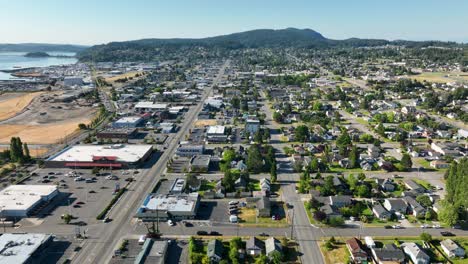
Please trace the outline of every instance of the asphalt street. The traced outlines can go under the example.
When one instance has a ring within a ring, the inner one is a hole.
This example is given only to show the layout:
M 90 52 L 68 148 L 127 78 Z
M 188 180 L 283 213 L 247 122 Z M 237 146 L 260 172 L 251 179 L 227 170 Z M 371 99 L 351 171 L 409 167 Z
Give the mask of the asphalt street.
M 163 172 L 166 166 L 166 162 L 173 156 L 180 140 L 187 134 L 202 108 L 205 100 L 212 92 L 213 87 L 219 82 L 230 62 L 228 59 L 220 69 L 218 76 L 214 79 L 210 88 L 204 91 L 199 104 L 192 110 L 187 113 L 184 119 L 184 122 L 179 132 L 169 145 L 156 164 L 150 170 L 143 173 L 142 178 L 147 183 L 141 183 L 136 186 L 134 190 L 127 192 L 121 199 L 126 202 L 120 202 L 114 207 L 109 216 L 113 221 L 109 223 L 105 224 L 88 233 L 89 237 L 85 242 L 79 253 L 72 261 L 74 263 L 108 263 L 120 239 L 130 234 L 133 229 L 131 221 L 136 210 L 146 196 L 156 184 Z

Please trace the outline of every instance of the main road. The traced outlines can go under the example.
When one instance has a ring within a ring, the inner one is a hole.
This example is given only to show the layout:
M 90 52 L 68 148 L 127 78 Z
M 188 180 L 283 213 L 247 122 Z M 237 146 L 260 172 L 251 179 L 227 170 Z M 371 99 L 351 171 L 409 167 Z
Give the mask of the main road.
M 108 263 L 118 242 L 124 237 L 131 233 L 133 229 L 131 221 L 136 210 L 143 201 L 146 196 L 156 184 L 159 180 L 166 166 L 167 161 L 173 156 L 180 140 L 185 137 L 203 106 L 204 102 L 212 92 L 213 88 L 221 79 L 230 63 L 227 59 L 220 69 L 218 74 L 209 88 L 205 90 L 198 105 L 186 114 L 182 127 L 160 158 L 152 168 L 142 174 L 140 180 L 133 190 L 128 191 L 111 211 L 109 217 L 114 220 L 108 224 L 103 223 L 94 230 L 88 230 L 88 237 L 85 241 L 80 251 L 71 262 L 75 263 Z

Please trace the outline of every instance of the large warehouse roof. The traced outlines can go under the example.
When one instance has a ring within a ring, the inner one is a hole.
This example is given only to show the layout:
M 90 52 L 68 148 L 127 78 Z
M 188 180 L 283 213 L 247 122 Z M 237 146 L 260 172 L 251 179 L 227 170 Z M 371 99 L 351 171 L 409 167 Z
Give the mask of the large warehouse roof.
M 33 206 L 43 198 L 48 196 L 55 192 L 58 188 L 54 185 L 11 185 L 6 188 L 0 192 L 0 211 L 3 210 L 7 211 L 12 210 L 27 210 Z
M 63 151 L 57 155 L 50 158 L 49 161 L 83 162 L 92 162 L 96 160 L 96 157 L 103 157 L 108 159 L 106 160 L 115 160 L 119 162 L 123 162 L 132 163 L 137 162 L 148 153 L 152 149 L 151 145 L 118 145 L 79 145 L 71 147 Z
M 28 261 L 31 256 L 42 244 L 47 242 L 51 237 L 50 235 L 46 234 L 3 234 L 0 238 L 0 263 L 7 264 L 15 264 L 24 263 Z

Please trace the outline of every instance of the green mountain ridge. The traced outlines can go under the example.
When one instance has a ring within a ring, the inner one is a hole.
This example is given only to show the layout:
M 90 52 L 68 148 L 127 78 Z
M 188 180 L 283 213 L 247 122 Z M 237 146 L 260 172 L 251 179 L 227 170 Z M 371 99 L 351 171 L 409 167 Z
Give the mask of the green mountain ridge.
M 442 46 L 451 46 L 459 44 L 450 42 L 430 41 L 410 41 L 400 40 L 392 41 L 381 39 L 367 39 L 351 38 L 343 40 L 335 40 L 326 38 L 321 34 L 311 29 L 286 28 L 277 30 L 271 29 L 260 29 L 230 34 L 204 38 L 198 38 L 146 39 L 118 42 L 112 42 L 105 44 L 93 46 L 80 52 L 78 56 L 81 61 L 155 61 L 161 55 L 174 53 L 183 50 L 189 50 L 195 48 L 208 48 L 217 51 L 248 48 L 279 48 L 292 47 L 315 48 L 336 48 L 359 47 L 372 47 L 391 44 L 415 47 Z

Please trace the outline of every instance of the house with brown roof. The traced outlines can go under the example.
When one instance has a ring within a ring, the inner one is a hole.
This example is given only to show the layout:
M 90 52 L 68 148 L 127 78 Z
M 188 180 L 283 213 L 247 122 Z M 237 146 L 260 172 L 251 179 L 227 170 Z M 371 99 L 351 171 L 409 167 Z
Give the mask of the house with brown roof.
M 365 249 L 364 246 L 360 240 L 356 238 L 352 238 L 346 241 L 346 246 L 349 252 L 354 263 L 367 263 L 368 259 L 368 254 Z

